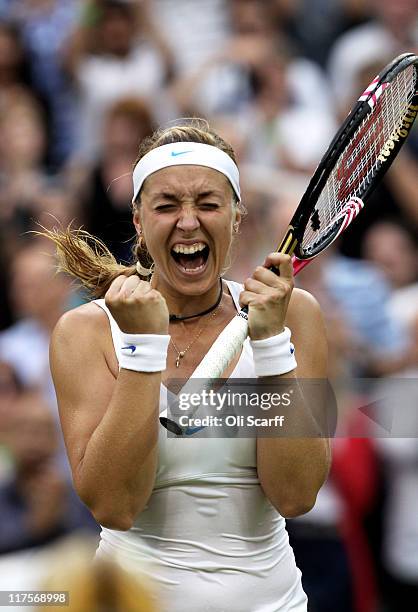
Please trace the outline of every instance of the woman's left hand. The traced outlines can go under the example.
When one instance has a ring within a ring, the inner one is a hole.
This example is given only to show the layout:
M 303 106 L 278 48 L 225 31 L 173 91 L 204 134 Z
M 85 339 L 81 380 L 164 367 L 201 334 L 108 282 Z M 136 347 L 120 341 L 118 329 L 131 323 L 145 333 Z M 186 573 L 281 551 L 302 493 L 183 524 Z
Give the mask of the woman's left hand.
M 275 252 L 268 255 L 264 262 L 263 266 L 258 266 L 251 277 L 244 282 L 244 290 L 240 295 L 240 305 L 249 307 L 249 335 L 252 340 L 259 340 L 280 334 L 284 330 L 286 314 L 294 283 L 292 262 L 290 256 Z M 280 271 L 280 277 L 270 270 L 271 266 L 277 267 Z

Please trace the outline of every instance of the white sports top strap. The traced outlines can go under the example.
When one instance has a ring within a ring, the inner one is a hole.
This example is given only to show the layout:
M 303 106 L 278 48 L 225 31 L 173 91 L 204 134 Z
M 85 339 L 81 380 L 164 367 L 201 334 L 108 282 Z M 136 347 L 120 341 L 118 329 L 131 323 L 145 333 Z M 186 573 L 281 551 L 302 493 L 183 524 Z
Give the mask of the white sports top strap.
M 117 356 L 118 350 L 120 347 L 120 330 L 117 324 L 110 311 L 106 305 L 104 299 L 98 299 L 93 301 L 106 312 L 109 320 L 111 331 L 113 343 L 115 350 Z
M 241 306 L 239 304 L 239 296 L 243 289 L 243 287 L 241 284 L 234 281 L 223 279 L 224 281 L 227 285 L 232 298 L 234 302 L 236 308 L 238 312 L 241 310 Z

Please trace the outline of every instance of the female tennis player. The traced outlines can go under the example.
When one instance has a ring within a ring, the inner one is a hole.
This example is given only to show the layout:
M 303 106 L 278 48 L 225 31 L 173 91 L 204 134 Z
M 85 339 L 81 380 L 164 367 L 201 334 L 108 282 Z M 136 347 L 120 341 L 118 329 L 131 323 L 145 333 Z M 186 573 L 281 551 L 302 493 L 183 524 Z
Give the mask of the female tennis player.
M 243 304 L 249 306 L 249 339 L 224 373 L 224 378 L 287 377 L 322 378 L 326 376 L 326 339 L 320 311 L 312 296 L 294 288 L 290 256 L 272 252 L 242 285 L 222 278 L 243 213 L 238 170 L 231 147 L 202 123 L 162 129 L 142 143 L 133 174 L 133 219 L 138 238 L 137 261 L 131 268 L 120 265 L 90 236 L 91 247 L 80 232 L 50 233 L 61 257 L 61 268 L 79 277 L 99 298 L 64 315 L 54 331 L 51 348 L 51 363 L 65 439 L 77 491 L 102 526 L 98 556 L 119 558 L 147 572 L 157 584 L 164 611 L 306 612 L 307 603 L 283 519 L 305 513 L 314 505 L 316 496 L 327 475 L 330 458 L 328 441 L 320 437 L 275 437 L 252 439 L 169 437 L 158 416 L 167 407 L 167 381 L 172 378 L 188 378 L 217 337 Z M 301 427 L 310 425 L 313 415 L 298 402 L 291 408 Z M 273 265 L 280 270 L 280 277 L 268 269 Z

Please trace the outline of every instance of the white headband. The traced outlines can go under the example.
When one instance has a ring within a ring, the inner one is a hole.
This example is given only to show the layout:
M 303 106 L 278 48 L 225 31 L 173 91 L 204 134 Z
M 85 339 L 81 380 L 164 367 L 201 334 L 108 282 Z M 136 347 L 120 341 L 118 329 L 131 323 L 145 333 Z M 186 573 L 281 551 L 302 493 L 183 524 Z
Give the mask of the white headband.
M 227 177 L 239 201 L 241 200 L 239 181 L 239 172 L 237 166 L 227 154 L 215 146 L 192 142 L 178 142 L 167 144 L 153 149 L 140 159 L 135 168 L 133 174 L 133 197 L 132 202 L 135 201 L 147 177 L 159 170 L 167 167 L 181 165 L 197 165 L 211 168 L 220 172 Z

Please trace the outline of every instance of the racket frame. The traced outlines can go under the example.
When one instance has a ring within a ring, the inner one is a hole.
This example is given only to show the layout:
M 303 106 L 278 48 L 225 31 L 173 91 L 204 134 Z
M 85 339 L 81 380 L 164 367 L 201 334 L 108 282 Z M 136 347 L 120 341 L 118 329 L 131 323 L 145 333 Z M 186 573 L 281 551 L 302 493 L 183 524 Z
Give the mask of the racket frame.
M 369 85 L 356 103 L 331 142 L 312 177 L 304 194 L 290 222 L 285 235 L 276 251 L 296 256 L 296 260 L 311 260 L 333 242 L 339 234 L 344 223 L 345 215 L 340 213 L 325 236 L 314 250 L 308 254 L 302 250 L 301 246 L 305 230 L 313 212 L 317 201 L 335 165 L 364 119 L 372 112 L 376 104 L 377 92 L 381 95 L 384 91 L 384 85 L 391 83 L 398 74 L 414 63 L 418 75 L 418 57 L 412 53 L 405 53 L 396 58 L 382 70 L 379 74 Z M 388 142 L 383 144 L 382 150 L 388 151 L 388 155 L 384 155 L 384 161 L 380 160 L 377 169 L 363 191 L 358 197 L 364 200 L 369 197 L 396 157 L 411 129 L 414 122 L 415 116 L 408 126 L 402 126 L 408 133 L 397 138 L 391 139 L 391 148 L 388 150 Z M 418 106 L 418 92 L 417 90 L 408 106 Z M 416 86 L 418 91 L 418 80 Z

